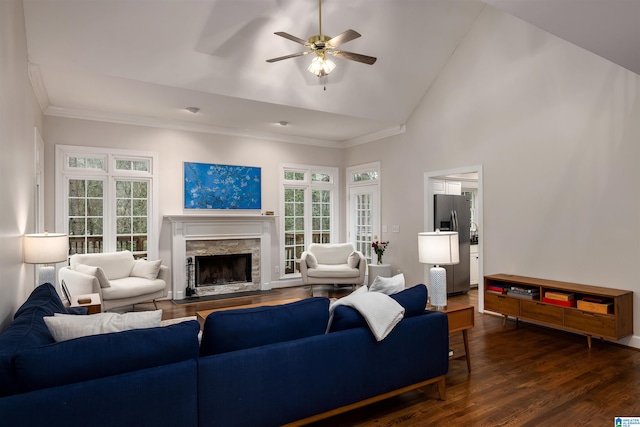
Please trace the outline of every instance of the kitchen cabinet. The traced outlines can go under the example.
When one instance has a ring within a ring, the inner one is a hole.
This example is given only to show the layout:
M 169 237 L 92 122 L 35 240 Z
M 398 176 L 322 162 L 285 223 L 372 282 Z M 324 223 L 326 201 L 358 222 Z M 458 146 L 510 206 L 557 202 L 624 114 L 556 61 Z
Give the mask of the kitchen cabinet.
M 470 245 L 470 282 L 471 286 L 476 285 L 476 287 L 479 283 L 479 262 L 478 245 Z
M 462 195 L 462 183 L 458 181 L 449 181 L 433 179 L 433 193 L 436 194 Z

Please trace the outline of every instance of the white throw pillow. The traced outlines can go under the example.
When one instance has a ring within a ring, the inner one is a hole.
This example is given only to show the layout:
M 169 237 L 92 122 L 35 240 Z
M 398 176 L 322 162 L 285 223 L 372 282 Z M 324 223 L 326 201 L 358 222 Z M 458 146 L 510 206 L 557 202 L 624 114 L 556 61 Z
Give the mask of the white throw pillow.
M 317 259 L 313 253 L 311 252 L 307 252 L 306 257 L 306 261 L 308 268 L 316 268 L 318 267 L 318 263 Z
M 141 259 L 136 260 L 132 271 L 130 275 L 136 277 L 147 278 L 145 279 L 153 280 L 157 279 L 161 264 L 162 260 L 149 261 Z
M 352 268 L 357 268 L 360 260 L 360 258 L 357 252 L 353 251 L 349 256 L 347 262 L 349 267 Z
M 162 310 L 154 310 L 156 311 L 137 312 L 133 312 L 121 314 L 115 313 L 101 313 L 90 315 L 70 315 L 57 313 L 53 316 L 47 316 L 43 318 L 48 328 L 56 342 L 64 341 L 85 336 L 124 331 L 127 330 L 144 328 L 159 327 L 162 315 Z
M 405 281 L 403 273 L 401 273 L 390 278 L 380 277 L 382 276 L 377 276 L 372 283 L 369 288 L 369 292 L 379 292 L 383 293 L 387 295 L 391 295 L 397 293 L 405 289 Z
M 95 266 L 91 266 L 83 264 L 78 264 L 75 268 L 76 271 L 96 277 L 98 281 L 101 288 L 106 288 L 110 287 L 110 283 L 104 271 L 101 267 Z

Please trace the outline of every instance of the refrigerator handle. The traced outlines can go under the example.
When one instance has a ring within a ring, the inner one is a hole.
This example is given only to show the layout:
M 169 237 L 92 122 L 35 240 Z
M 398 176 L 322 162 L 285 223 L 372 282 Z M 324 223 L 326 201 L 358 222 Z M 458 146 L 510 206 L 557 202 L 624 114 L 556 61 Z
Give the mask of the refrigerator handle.
M 449 231 L 454 231 L 455 229 L 455 219 L 454 210 L 451 210 L 450 213 L 450 226 Z
M 453 230 L 451 231 L 458 231 L 458 226 L 457 213 L 454 209 L 452 212 L 453 224 Z

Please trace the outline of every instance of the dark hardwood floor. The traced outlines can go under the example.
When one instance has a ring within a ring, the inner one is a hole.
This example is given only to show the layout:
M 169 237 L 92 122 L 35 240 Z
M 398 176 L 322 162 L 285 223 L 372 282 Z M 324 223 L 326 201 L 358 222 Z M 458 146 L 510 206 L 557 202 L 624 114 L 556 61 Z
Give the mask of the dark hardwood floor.
M 543 327 L 528 323 L 510 321 L 503 327 L 501 317 L 479 314 L 476 310 L 474 328 L 469 331 L 472 372 L 468 373 L 464 359 L 451 361 L 447 377 L 447 400 L 438 400 L 435 384 L 312 424 L 316 427 L 327 426 L 613 426 L 615 416 L 640 416 L 640 351 L 594 339 L 593 349 L 589 349 L 584 336 Z M 304 298 L 308 296 L 308 287 L 278 289 L 269 295 L 228 299 L 185 305 L 177 305 L 169 301 L 160 302 L 164 319 L 195 315 L 195 311 L 297 297 Z M 351 288 L 314 287 L 315 296 L 341 297 L 350 293 Z M 450 346 L 456 355 L 464 353 L 461 332 L 450 336 Z M 452 298 L 477 307 L 477 291 L 473 290 L 468 294 Z

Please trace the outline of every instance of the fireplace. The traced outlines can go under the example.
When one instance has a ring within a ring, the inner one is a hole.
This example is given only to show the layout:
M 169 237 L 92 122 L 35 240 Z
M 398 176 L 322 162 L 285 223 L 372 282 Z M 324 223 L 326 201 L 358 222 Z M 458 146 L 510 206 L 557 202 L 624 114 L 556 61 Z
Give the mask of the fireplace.
M 243 280 L 239 278 L 236 282 L 223 284 L 219 281 L 214 284 L 201 285 L 193 288 L 198 296 L 226 294 L 248 291 L 271 290 L 271 273 L 274 269 L 272 257 L 273 246 L 271 237 L 275 230 L 276 217 L 272 215 L 194 215 L 169 215 L 164 217 L 171 223 L 171 235 L 172 283 L 171 298 L 180 300 L 186 297 L 186 288 L 196 284 L 195 264 L 197 257 L 250 254 L 251 258 L 245 262 L 250 266 L 250 274 Z M 238 269 L 247 274 L 243 268 L 232 267 L 232 270 Z M 206 282 L 212 282 L 207 278 Z
M 251 253 L 195 256 L 195 287 L 221 285 L 252 282 L 252 268 Z

